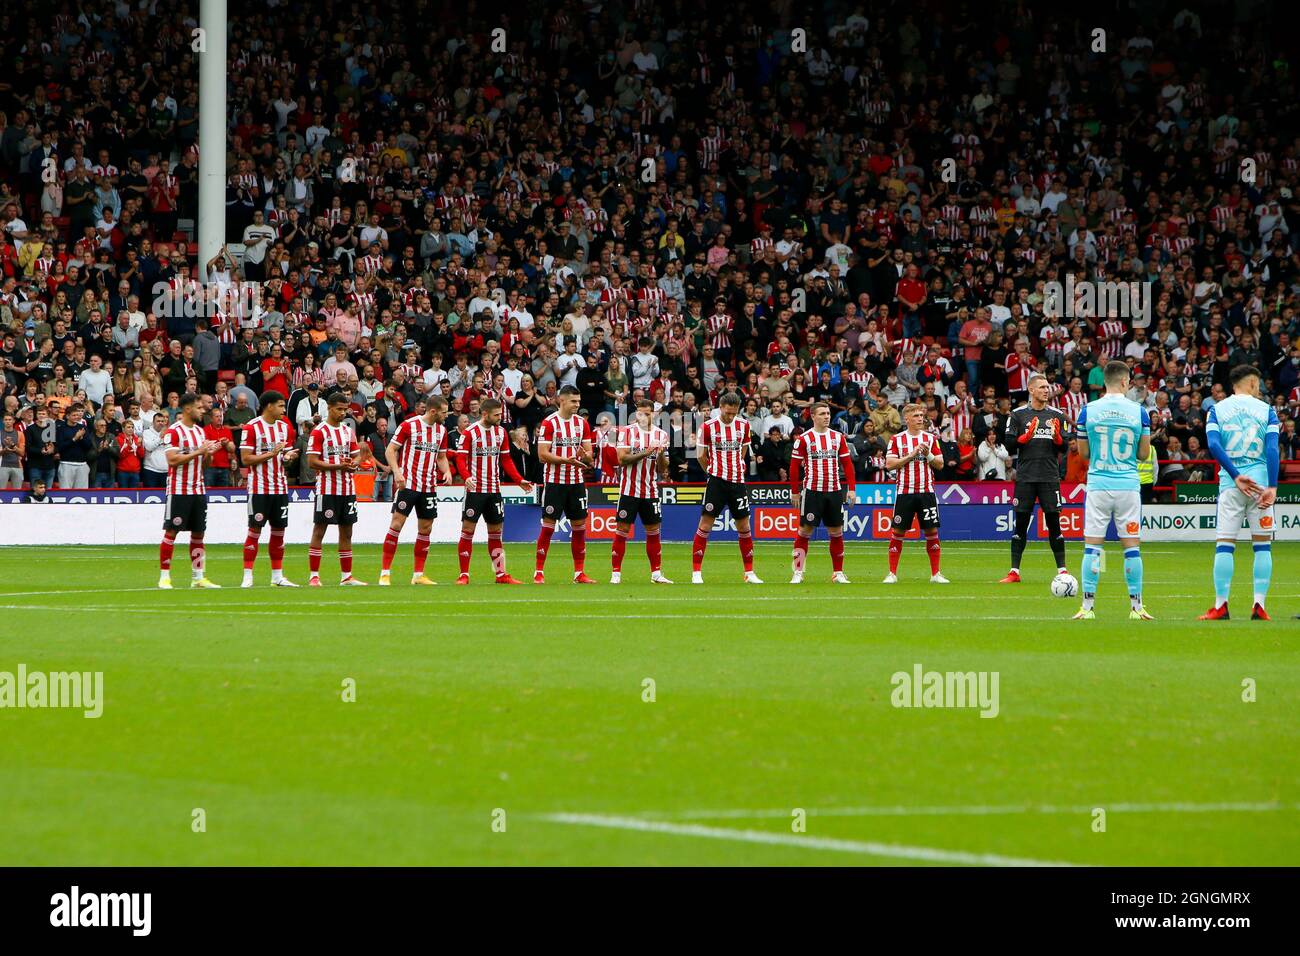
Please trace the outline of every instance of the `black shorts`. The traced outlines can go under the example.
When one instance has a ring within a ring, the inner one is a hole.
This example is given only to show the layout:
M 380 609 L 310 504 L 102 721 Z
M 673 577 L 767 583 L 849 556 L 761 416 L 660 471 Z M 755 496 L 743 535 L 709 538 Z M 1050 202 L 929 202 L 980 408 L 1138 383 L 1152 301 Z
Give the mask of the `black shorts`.
M 317 494 L 315 498 L 315 506 L 313 518 L 314 525 L 345 525 L 349 526 L 357 522 L 357 500 L 355 495 L 323 495 Z
M 1013 497 L 1013 506 L 1016 513 L 1027 513 L 1032 511 L 1036 502 L 1041 505 L 1043 512 L 1059 512 L 1063 505 L 1059 481 L 1017 481 L 1014 486 Z
M 396 493 L 391 513 L 396 514 L 401 514 L 408 517 L 412 514 L 416 515 L 419 520 L 429 520 L 437 517 L 437 497 L 435 492 L 418 492 L 407 488 Z
M 248 527 L 259 530 L 267 523 L 274 529 L 287 528 L 290 499 L 290 495 L 268 494 L 250 494 L 248 500 Z
M 462 515 L 463 520 L 467 521 L 476 522 L 482 517 L 488 525 L 498 525 L 504 522 L 504 502 L 501 493 L 489 493 L 475 492 L 466 494 Z
M 897 494 L 893 515 L 893 531 L 900 534 L 910 530 L 915 520 L 919 519 L 920 527 L 924 530 L 936 530 L 940 527 L 937 498 L 933 492 Z
M 581 523 L 586 521 L 588 510 L 588 496 L 585 484 L 577 483 L 549 483 L 544 486 L 542 497 L 543 520 L 554 520 L 562 516 L 567 517 L 571 523 Z
M 207 500 L 205 495 L 180 494 L 167 494 L 166 499 L 166 508 L 163 526 L 164 530 L 179 531 L 187 531 L 194 535 L 201 535 L 206 531 Z
M 620 497 L 618 504 L 616 518 L 616 523 L 631 525 L 639 517 L 643 526 L 654 526 L 662 523 L 662 508 L 658 499 L 630 497 L 625 495 Z
M 730 510 L 733 518 L 748 517 L 751 512 L 749 488 L 744 482 L 733 482 L 710 476 L 707 482 L 703 504 L 703 513 L 715 517 L 721 515 L 724 510 Z
M 842 489 L 838 491 L 829 492 L 805 490 L 800 495 L 799 504 L 801 525 L 816 527 L 821 523 L 828 528 L 840 528 L 845 524 L 846 491 Z

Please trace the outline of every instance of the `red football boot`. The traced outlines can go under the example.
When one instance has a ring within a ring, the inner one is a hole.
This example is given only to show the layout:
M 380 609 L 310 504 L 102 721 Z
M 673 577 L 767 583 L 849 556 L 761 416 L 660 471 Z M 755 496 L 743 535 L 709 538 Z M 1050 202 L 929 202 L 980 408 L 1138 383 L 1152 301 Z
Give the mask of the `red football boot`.
M 1271 619 L 1263 606 L 1257 603 L 1253 607 L 1251 618 L 1253 620 L 1258 620 L 1269 621 Z
M 1205 613 L 1196 618 L 1201 621 L 1222 620 L 1229 620 L 1230 618 L 1228 606 L 1225 602 L 1224 606 L 1212 608 Z
M 997 583 L 1020 583 L 1021 579 L 1018 571 L 1012 570 L 1002 579 Z

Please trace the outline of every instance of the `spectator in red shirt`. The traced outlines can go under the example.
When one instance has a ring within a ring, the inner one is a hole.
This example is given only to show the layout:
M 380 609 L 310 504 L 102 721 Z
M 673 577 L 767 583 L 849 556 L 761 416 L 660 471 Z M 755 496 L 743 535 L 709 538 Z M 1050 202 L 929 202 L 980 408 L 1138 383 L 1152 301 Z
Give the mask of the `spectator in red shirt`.
M 927 297 L 927 286 L 918 276 L 918 267 L 914 263 L 908 265 L 903 276 L 898 282 L 895 293 L 900 305 L 900 311 L 903 323 L 903 337 L 909 339 L 920 337 L 922 327 L 922 317 L 920 311 Z
M 231 483 L 231 455 L 236 451 L 231 429 L 224 424 L 224 414 L 221 408 L 213 408 L 211 415 L 211 422 L 204 427 L 205 439 L 217 442 L 220 446 L 204 469 L 205 484 L 209 487 L 228 487 Z
M 141 484 L 141 468 L 145 454 L 143 439 L 136 432 L 133 423 L 129 421 L 117 437 L 118 452 L 117 467 L 117 483 L 120 488 L 139 488 Z
M 142 348 L 155 340 L 160 340 L 165 351 L 168 347 L 169 341 L 166 331 L 159 327 L 158 318 L 153 312 L 146 312 L 146 327 L 139 332 L 139 343 Z
M 457 353 L 464 352 L 469 355 L 472 361 L 477 362 L 486 345 L 486 340 L 481 329 L 471 324 L 467 318 L 462 317 L 461 321 L 453 332 L 453 351 Z
M 260 363 L 264 391 L 276 391 L 283 395 L 289 395 L 291 391 L 290 387 L 288 363 L 283 359 L 283 348 L 278 344 L 273 344 L 270 350 L 270 356 Z
M 894 165 L 893 157 L 886 153 L 883 142 L 879 141 L 874 143 L 874 154 L 868 159 L 867 166 L 876 177 L 881 177 L 892 169 Z
M 472 402 L 476 401 L 482 398 L 485 387 L 484 374 L 480 369 L 473 372 L 472 380 L 472 384 L 464 390 L 461 397 L 465 407 L 469 408 Z
M 969 378 L 968 391 L 978 395 L 980 362 L 982 358 L 984 344 L 993 330 L 986 307 L 976 308 L 974 317 L 963 324 L 959 332 L 958 343 L 964 347 L 964 357 Z
M 963 428 L 960 434 L 958 444 L 958 461 L 955 471 L 955 479 L 960 480 L 969 480 L 975 478 L 977 445 L 971 428 Z

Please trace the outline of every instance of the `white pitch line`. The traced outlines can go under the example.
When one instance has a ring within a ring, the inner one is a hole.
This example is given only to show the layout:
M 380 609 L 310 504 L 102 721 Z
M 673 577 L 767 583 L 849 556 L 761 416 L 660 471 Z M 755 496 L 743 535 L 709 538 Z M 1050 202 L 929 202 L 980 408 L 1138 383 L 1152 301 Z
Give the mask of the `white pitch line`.
M 1300 803 L 1268 802 L 1231 802 L 1209 803 L 1176 802 L 1154 803 L 1108 803 L 1101 801 L 1091 805 L 978 805 L 956 806 L 883 806 L 807 808 L 808 817 L 933 816 L 961 816 L 1053 814 L 1086 815 L 1099 807 L 1111 812 L 1146 813 L 1193 813 L 1240 812 L 1251 813 L 1300 811 Z M 782 808 L 667 811 L 649 811 L 636 814 L 638 818 L 665 820 L 790 818 L 792 808 Z
M 0 546 L 0 554 L 4 548 L 22 548 L 24 553 L 31 551 L 41 551 L 46 550 L 55 551 L 67 555 L 70 551 L 74 554 L 78 553 L 119 551 L 120 547 L 110 546 L 44 545 L 35 545 L 24 544 L 20 545 L 10 545 Z M 133 558 L 127 555 L 122 555 L 126 559 L 142 560 L 149 555 L 143 555 Z
M 630 817 L 561 813 L 544 815 L 541 819 L 554 823 L 693 837 L 729 841 L 832 851 L 887 858 L 977 866 L 1031 867 L 1069 867 L 1077 864 L 926 847 L 758 831 L 652 821 Z
M 0 591 L 0 596 L 5 598 L 16 597 L 52 596 L 91 594 L 105 594 L 129 592 L 147 592 L 159 590 L 155 587 L 136 587 L 134 588 L 104 588 L 66 589 L 27 591 Z

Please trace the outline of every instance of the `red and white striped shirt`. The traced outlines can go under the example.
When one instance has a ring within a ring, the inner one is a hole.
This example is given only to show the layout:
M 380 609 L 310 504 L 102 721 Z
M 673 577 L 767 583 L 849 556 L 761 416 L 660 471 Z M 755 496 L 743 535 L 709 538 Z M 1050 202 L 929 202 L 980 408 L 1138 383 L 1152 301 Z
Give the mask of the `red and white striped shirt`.
M 658 462 L 664 451 L 647 456 L 634 464 L 620 466 L 620 494 L 628 497 L 657 500 L 659 491 Z M 666 448 L 669 443 L 669 435 L 662 429 L 654 425 L 646 432 L 638 423 L 620 428 L 616 448 L 637 452 L 656 445 Z
M 959 440 L 962 431 L 972 427 L 975 406 L 973 398 L 967 394 L 964 400 L 953 397 L 949 410 L 951 432 L 954 440 Z
M 509 454 L 507 432 L 503 426 L 486 426 L 480 421 L 472 424 L 461 433 L 458 450 L 468 469 L 468 481 L 474 482 L 474 489 L 476 493 L 500 494 L 500 457 Z
M 650 303 L 652 313 L 658 314 L 663 312 L 666 308 L 667 294 L 664 290 L 657 287 L 647 286 L 638 291 L 636 297 L 638 302 L 645 301 Z
M 972 208 L 969 215 L 969 221 L 971 225 L 971 233 L 973 239 L 984 239 L 988 237 L 990 227 L 996 220 L 996 213 L 990 205 L 979 205 Z
M 1115 319 L 1105 319 L 1096 326 L 1099 340 L 1104 336 L 1105 340 L 1101 342 L 1101 357 L 1106 360 L 1116 360 L 1121 357 L 1124 347 L 1123 339 L 1125 328 L 1123 321 Z
M 402 299 L 404 307 L 409 311 L 414 311 L 419 296 L 428 296 L 429 293 L 427 289 L 417 282 L 402 293 Z
M 697 435 L 697 446 L 709 450 L 707 470 L 708 474 L 721 480 L 740 483 L 745 481 L 745 449 L 749 447 L 751 436 L 750 422 L 738 415 L 728 424 L 724 424 L 720 418 L 707 421 L 701 426 Z
M 966 167 L 975 162 L 977 148 L 981 142 L 980 138 L 973 133 L 965 135 L 958 133 L 952 137 L 952 143 Z
M 1069 332 L 1067 327 L 1063 325 L 1057 325 L 1045 324 L 1040 333 L 1040 344 L 1044 352 L 1049 356 L 1063 354 L 1064 346 L 1069 339 Z
M 359 445 L 351 427 L 345 424 L 334 426 L 324 422 L 313 429 L 309 442 L 309 452 L 320 457 L 323 463 L 337 464 L 353 457 L 359 450 Z M 315 489 L 317 495 L 355 495 L 355 486 L 352 473 L 344 470 L 324 470 L 317 473 Z
M 615 317 L 612 321 L 614 327 L 624 338 L 635 341 L 639 336 L 645 324 L 636 313 L 625 313 Z
M 203 471 L 204 456 L 199 455 L 179 466 L 168 468 L 167 490 L 168 494 L 186 495 L 202 495 L 206 493 Z M 178 420 L 163 433 L 162 442 L 164 446 L 182 452 L 191 452 L 199 448 L 207 441 L 203 428 L 199 426 L 186 426 Z
M 543 420 L 537 431 L 537 443 L 548 442 L 552 453 L 558 456 L 575 459 L 583 444 L 592 440 L 592 430 L 586 418 L 576 413 L 565 419 L 556 411 Z M 547 463 L 545 467 L 544 480 L 546 484 L 584 484 L 584 468 L 579 464 L 559 464 Z
M 1267 187 L 1272 184 L 1272 159 L 1271 155 L 1268 151 L 1260 150 L 1253 155 L 1256 162 L 1258 181 L 1261 186 Z
M 901 338 L 892 344 L 895 351 L 895 358 L 900 364 L 910 359 L 917 364 L 923 364 L 928 352 L 928 347 L 921 339 L 913 338 Z
M 1059 408 L 1072 424 L 1077 423 L 1079 413 L 1087 403 L 1087 395 L 1082 391 L 1078 392 L 1066 391 L 1058 396 L 1057 401 Z
M 897 494 L 934 493 L 933 473 L 926 456 L 922 456 L 896 471 Z M 920 446 L 926 446 L 930 455 L 935 454 L 937 449 L 937 439 L 932 433 L 924 432 L 913 435 L 905 430 L 892 436 L 887 449 L 887 457 L 904 458 L 911 454 Z
M 600 295 L 599 300 L 602 305 L 612 305 L 619 301 L 630 302 L 634 299 L 634 292 L 630 288 L 621 285 L 616 287 L 611 285 L 603 289 Z
M 699 153 L 701 166 L 706 169 L 712 161 L 717 160 L 724 148 L 724 139 L 720 136 L 705 136 L 700 138 L 699 145 Z
M 287 420 L 282 418 L 271 424 L 259 416 L 243 427 L 240 451 L 247 450 L 256 455 L 266 454 L 279 442 L 287 448 L 295 439 L 295 431 Z M 288 484 L 283 465 L 282 453 L 249 468 L 246 488 L 250 494 L 271 495 L 288 495 Z
M 852 479 L 852 466 L 846 437 L 841 432 L 829 429 L 821 434 L 812 429 L 801 433 L 795 440 L 791 457 L 792 468 L 797 464 L 801 470 L 802 488 L 809 491 L 832 492 L 841 490 L 844 486 L 844 479 L 841 474 L 841 462 L 843 462 L 845 475 Z
M 602 233 L 608 227 L 608 212 L 602 208 L 586 207 L 583 214 L 587 228 L 591 233 L 596 234 Z
M 709 316 L 707 320 L 707 328 L 710 344 L 716 349 L 730 349 L 732 345 L 730 333 L 734 328 L 734 319 L 724 311 Z
M 1023 357 L 1018 353 L 1014 352 L 1007 356 L 1005 364 L 1009 391 L 1027 391 L 1029 377 L 1034 372 L 1035 367 L 1031 356 L 1027 353 Z
M 400 465 L 406 488 L 419 493 L 432 493 L 437 489 L 438 456 L 447 450 L 447 430 L 441 423 L 430 424 L 421 416 L 413 416 L 404 420 L 391 440 L 389 445 L 398 449 Z
M 855 370 L 842 373 L 842 380 L 851 383 L 857 387 L 861 394 L 865 395 L 869 387 L 871 382 L 875 380 L 875 376 L 868 371 L 859 372 Z
M 216 331 L 218 340 L 221 344 L 232 345 L 238 341 L 238 335 L 235 328 L 235 323 L 229 314 L 219 310 L 215 318 L 217 325 Z M 250 320 L 249 327 L 257 328 L 256 320 Z M 242 318 L 239 324 L 243 325 Z

